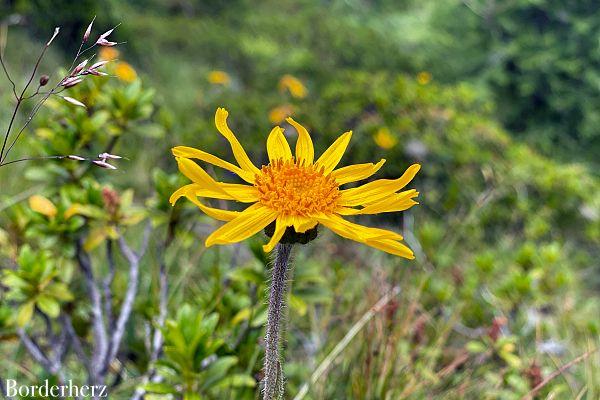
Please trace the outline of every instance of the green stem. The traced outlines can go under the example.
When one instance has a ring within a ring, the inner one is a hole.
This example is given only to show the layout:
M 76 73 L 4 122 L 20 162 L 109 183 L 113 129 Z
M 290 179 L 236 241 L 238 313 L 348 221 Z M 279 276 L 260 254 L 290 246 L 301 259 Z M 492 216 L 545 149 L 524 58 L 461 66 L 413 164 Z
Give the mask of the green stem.
M 282 364 L 279 352 L 280 344 L 280 336 L 281 319 L 283 312 L 286 289 L 286 280 L 287 274 L 290 268 L 290 257 L 293 244 L 283 244 L 279 243 L 276 248 L 276 253 L 272 271 L 272 275 L 269 298 L 268 315 L 265 342 L 265 354 L 263 388 L 263 400 L 273 400 L 283 398 L 284 385 L 283 384 L 283 372 Z

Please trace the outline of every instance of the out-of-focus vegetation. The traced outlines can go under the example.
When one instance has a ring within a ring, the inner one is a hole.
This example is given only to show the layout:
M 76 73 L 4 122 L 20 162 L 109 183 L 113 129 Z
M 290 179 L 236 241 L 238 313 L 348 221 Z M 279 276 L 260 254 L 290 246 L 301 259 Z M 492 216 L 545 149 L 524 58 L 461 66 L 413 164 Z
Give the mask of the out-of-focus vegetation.
M 342 131 L 355 131 L 345 163 L 388 159 L 379 176 L 396 177 L 412 161 L 424 165 L 414 184 L 420 192 L 420 205 L 399 216 L 380 216 L 360 221 L 401 231 L 418 258 L 412 263 L 322 233 L 316 241 L 297 250 L 288 319 L 286 354 L 287 397 L 292 398 L 334 346 L 381 296 L 397 285 L 401 292 L 364 327 L 307 394 L 308 399 L 461 398 L 520 399 L 560 366 L 583 354 L 592 353 L 541 388 L 540 397 L 596 399 L 600 391 L 599 329 L 598 264 L 600 185 L 592 157 L 598 146 L 594 123 L 600 112 L 595 110 L 598 12 L 593 3 L 518 2 L 272 1 L 195 2 L 184 1 L 112 2 L 60 7 L 51 20 L 43 20 L 45 1 L 17 1 L 3 13 L 22 12 L 25 27 L 11 27 L 6 52 L 12 71 L 30 65 L 28 52 L 55 23 L 72 25 L 75 42 L 94 13 L 107 28 L 121 21 L 119 39 L 125 42 L 110 69 L 117 77 L 87 81 L 70 91 L 89 106 L 85 110 L 60 101 L 51 102 L 16 150 L 22 155 L 95 154 L 108 150 L 126 157 L 114 173 L 71 161 L 33 163 L 0 168 L 0 250 L 1 254 L 0 353 L 9 361 L 0 367 L 0 376 L 38 383 L 50 374 L 30 359 L 15 335 L 20 326 L 32 333 L 43 331 L 47 321 L 58 330 L 60 315 L 68 315 L 81 342 L 91 340 L 90 307 L 75 255 L 78 241 L 90 255 L 98 275 L 108 270 L 106 249 L 122 235 L 133 243 L 140 242 L 145 219 L 153 226 L 149 253 L 142 259 L 139 295 L 117 360 L 111 398 L 129 398 L 137 386 L 162 397 L 256 399 L 260 374 L 268 260 L 260 248 L 264 236 L 236 246 L 205 249 L 202 242 L 215 223 L 188 204 L 168 205 L 168 197 L 182 182 L 168 150 L 177 143 L 194 146 L 230 159 L 228 148 L 212 124 L 217 105 L 229 108 L 231 126 L 254 159 L 265 159 L 264 141 L 271 127 L 290 115 L 308 127 L 321 151 Z M 167 267 L 169 290 L 164 352 L 153 363 L 148 335 L 159 319 L 160 264 Z M 114 307 L 121 305 L 127 281 L 125 259 L 117 258 Z M 68 377 L 83 383 L 85 376 L 72 351 L 63 362 Z M 146 384 L 141 377 L 154 368 L 162 380 Z M 3 80 L 1 98 L 9 105 L 9 85 Z M 55 68 L 62 53 L 54 52 L 47 68 Z

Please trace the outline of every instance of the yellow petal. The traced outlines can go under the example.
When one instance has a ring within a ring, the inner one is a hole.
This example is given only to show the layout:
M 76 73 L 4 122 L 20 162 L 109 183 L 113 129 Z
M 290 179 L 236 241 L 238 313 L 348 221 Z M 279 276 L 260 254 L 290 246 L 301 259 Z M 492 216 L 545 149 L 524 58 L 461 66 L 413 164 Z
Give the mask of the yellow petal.
M 367 239 L 386 238 L 396 240 L 402 240 L 402 236 L 397 233 L 383 229 L 368 227 L 350 222 L 337 215 L 319 215 L 314 218 L 319 222 L 339 235 L 352 240 L 364 243 Z
M 394 255 L 400 256 L 409 259 L 414 259 L 414 253 L 405 245 L 397 241 L 389 239 L 374 239 L 370 240 L 367 240 L 366 244 L 370 246 Z
M 218 184 L 211 176 L 192 160 L 185 158 L 175 157 L 178 164 L 179 170 L 187 177 L 202 188 L 210 189 L 217 192 L 221 192 L 226 195 L 227 194 Z
M 236 174 L 249 183 L 253 184 L 255 176 L 253 173 L 244 170 L 239 167 L 221 159 L 211 154 L 195 148 L 184 146 L 177 146 L 172 149 L 172 152 L 175 157 L 192 158 L 201 160 L 227 170 Z
M 258 200 L 257 189 L 253 186 L 217 182 L 192 160 L 185 158 L 176 157 L 181 172 L 195 183 L 195 193 L 197 196 L 229 200 L 236 200 L 242 202 L 254 202 Z M 178 198 L 182 196 L 184 192 L 177 191 L 170 197 L 172 205 Z
M 195 192 L 195 190 L 200 187 L 196 184 L 188 184 L 178 189 L 170 196 L 169 201 L 170 205 L 175 205 L 175 204 L 179 198 L 186 196 L 189 190 L 193 189 Z
M 324 168 L 324 173 L 327 174 L 331 172 L 337 165 L 341 159 L 348 145 L 352 135 L 351 131 L 345 133 L 336 140 L 321 156 L 316 162 L 315 164 L 319 166 Z
M 386 160 L 382 159 L 376 164 L 370 163 L 350 165 L 336 170 L 331 173 L 331 176 L 335 178 L 340 185 L 361 180 L 368 178 L 374 174 L 382 167 Z
M 314 228 L 318 223 L 315 219 L 306 217 L 299 216 L 295 216 L 297 217 L 294 217 L 293 222 L 294 230 L 299 233 L 303 233 L 310 229 Z
M 274 232 L 269 242 L 265 245 L 263 247 L 264 252 L 269 252 L 273 250 L 273 249 L 283 236 L 287 228 L 287 223 L 286 218 L 282 217 L 278 217 L 276 220 L 276 224 Z
M 272 129 L 269 135 L 267 141 L 267 150 L 270 161 L 281 159 L 285 161 L 291 159 L 292 155 L 290 147 L 285 137 L 281 128 L 277 126 Z
M 34 195 L 29 198 L 29 205 L 32 210 L 39 213 L 51 218 L 57 214 L 57 209 L 53 203 L 48 199 L 40 195 Z
M 252 163 L 242 146 L 228 126 L 227 123 L 228 112 L 223 108 L 218 108 L 215 115 L 215 123 L 218 130 L 228 141 L 230 144 L 235 158 L 242 169 L 248 171 L 254 175 L 260 172 L 256 166 Z
M 355 188 L 348 189 L 340 191 L 339 205 L 344 206 L 354 206 L 362 204 L 364 205 L 376 202 L 385 198 L 393 194 L 408 184 L 414 177 L 420 168 L 420 164 L 412 164 L 400 178 L 394 180 L 384 179 L 376 180 Z
M 314 160 L 314 148 L 312 140 L 308 132 L 302 125 L 298 123 L 290 117 L 285 120 L 293 126 L 296 130 L 298 134 L 298 139 L 296 145 L 295 153 L 297 161 L 300 163 L 304 162 L 304 164 L 312 164 Z
M 377 214 L 378 213 L 404 211 L 419 203 L 411 199 L 418 196 L 419 192 L 413 189 L 399 193 L 395 193 L 379 201 L 372 203 L 361 209 L 357 209 L 342 207 L 335 211 L 341 215 Z
M 243 211 L 233 220 L 222 226 L 210 235 L 206 240 L 206 246 L 209 247 L 215 244 L 227 244 L 241 241 L 253 235 L 263 229 L 276 219 L 278 213 L 270 208 L 263 207 Z
M 258 191 L 256 187 L 247 185 L 237 184 L 224 183 L 218 182 L 219 186 L 228 194 L 235 200 L 246 203 L 258 201 Z
M 193 194 L 189 193 L 185 196 L 191 201 L 202 211 L 209 216 L 215 219 L 222 221 L 230 221 L 238 217 L 242 212 L 219 209 L 207 206 L 202 204 Z M 248 210 L 257 209 L 257 203 L 245 209 Z

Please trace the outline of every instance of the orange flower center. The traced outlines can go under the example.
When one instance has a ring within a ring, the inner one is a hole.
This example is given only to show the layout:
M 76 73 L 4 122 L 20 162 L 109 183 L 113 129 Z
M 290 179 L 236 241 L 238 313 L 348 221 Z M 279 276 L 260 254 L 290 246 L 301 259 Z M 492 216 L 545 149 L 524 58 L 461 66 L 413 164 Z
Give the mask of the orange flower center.
M 337 201 L 339 197 L 338 183 L 330 176 L 325 176 L 322 170 L 313 165 L 301 165 L 292 159 L 284 161 L 280 159 L 273 161 L 267 166 L 262 166 L 261 173 L 256 175 L 255 186 L 258 190 L 260 203 L 285 215 L 293 216 L 298 215 L 304 216 L 320 212 L 329 213 L 334 212 L 337 207 Z

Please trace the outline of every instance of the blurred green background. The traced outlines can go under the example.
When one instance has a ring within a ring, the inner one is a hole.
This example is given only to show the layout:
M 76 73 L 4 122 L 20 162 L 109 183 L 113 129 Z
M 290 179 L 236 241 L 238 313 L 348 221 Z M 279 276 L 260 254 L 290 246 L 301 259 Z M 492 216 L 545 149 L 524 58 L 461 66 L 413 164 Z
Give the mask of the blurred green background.
M 215 321 L 206 341 L 220 341 L 213 354 L 202 353 L 213 344 L 181 351 L 200 358 L 223 357 L 224 373 L 215 378 L 201 366 L 192 366 L 194 390 L 209 398 L 257 399 L 256 382 L 260 377 L 268 259 L 261 253 L 262 236 L 236 246 L 205 249 L 202 241 L 217 224 L 186 203 L 172 211 L 167 196 L 182 183 L 169 149 L 176 144 L 197 147 L 231 160 L 228 147 L 213 127 L 216 107 L 228 108 L 230 125 L 254 160 L 266 161 L 265 140 L 271 127 L 290 115 L 310 129 L 318 154 L 342 132 L 355 131 L 343 164 L 388 160 L 378 177 L 397 177 L 413 161 L 424 166 L 412 185 L 420 191 L 420 205 L 405 213 L 364 218 L 358 222 L 401 231 L 418 259 L 405 261 L 321 232 L 317 241 L 298 249 L 287 326 L 286 359 L 287 397 L 293 398 L 324 358 L 367 310 L 393 286 L 401 293 L 368 323 L 309 391 L 307 399 L 398 399 L 453 398 L 520 399 L 561 365 L 599 346 L 600 321 L 600 183 L 597 170 L 600 150 L 600 5 L 597 1 L 511 0 L 329 0 L 206 1 L 180 0 L 81 1 L 19 0 L 2 2 L 3 35 L 7 40 L 5 58 L 16 75 L 26 70 L 56 25 L 63 28 L 41 71 L 56 77 L 60 67 L 68 64 L 90 19 L 96 14 L 96 33 L 121 23 L 113 37 L 124 44 L 99 56 L 116 59 L 108 69 L 115 77 L 90 80 L 70 91 L 89 106 L 86 111 L 52 100 L 11 155 L 79 154 L 94 155 L 108 149 L 125 157 L 116 172 L 85 168 L 62 162 L 37 162 L 0 168 L 0 248 L 5 266 L 18 264 L 25 245 L 43 264 L 54 258 L 61 278 L 75 294 L 85 291 L 73 268 L 73 242 L 83 236 L 97 264 L 104 262 L 101 244 L 114 239 L 105 214 L 52 221 L 32 211 L 25 200 L 33 194 L 45 194 L 62 213 L 76 202 L 108 212 L 100 194 L 105 187 L 131 199 L 116 222 L 135 241 L 140 235 L 142 218 L 153 221 L 156 248 L 166 229 L 174 235 L 165 257 L 171 286 L 168 316 L 172 329 L 201 320 Z M 140 293 L 120 358 L 125 370 L 113 398 L 128 398 L 148 365 L 142 326 L 156 317 L 158 258 L 144 258 Z M 600 394 L 600 358 L 596 352 L 544 385 L 539 398 L 597 398 Z M 14 313 L 20 302 L 6 295 L 2 298 L 0 357 L 15 360 L 0 367 L 0 377 L 17 376 L 34 382 L 42 375 L 14 339 Z M 177 389 L 185 379 L 176 355 L 164 354 L 165 386 Z M 88 309 L 85 301 L 61 300 L 61 307 L 80 319 L 80 335 L 85 338 Z M 12 111 L 10 87 L 4 78 L 0 86 L 2 127 Z M 13 290 L 4 283 L 3 296 Z M 115 287 L 126 277 L 118 274 Z

